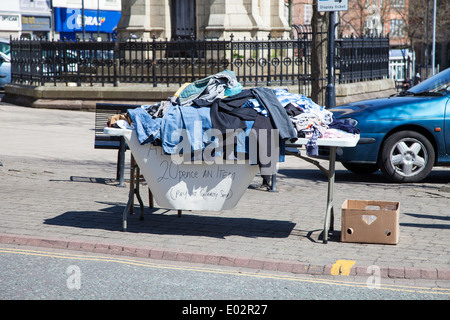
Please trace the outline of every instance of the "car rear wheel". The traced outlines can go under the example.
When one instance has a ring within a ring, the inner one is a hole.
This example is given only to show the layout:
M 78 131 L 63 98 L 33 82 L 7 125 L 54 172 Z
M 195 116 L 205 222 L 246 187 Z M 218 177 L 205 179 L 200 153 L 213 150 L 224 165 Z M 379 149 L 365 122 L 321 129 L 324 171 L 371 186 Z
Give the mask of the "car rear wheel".
M 394 182 L 418 182 L 426 178 L 430 172 L 434 164 L 435 158 L 435 153 L 432 145 L 428 139 L 420 133 L 413 131 L 402 131 L 393 134 L 386 139 L 381 148 L 380 161 L 380 168 L 384 175 Z

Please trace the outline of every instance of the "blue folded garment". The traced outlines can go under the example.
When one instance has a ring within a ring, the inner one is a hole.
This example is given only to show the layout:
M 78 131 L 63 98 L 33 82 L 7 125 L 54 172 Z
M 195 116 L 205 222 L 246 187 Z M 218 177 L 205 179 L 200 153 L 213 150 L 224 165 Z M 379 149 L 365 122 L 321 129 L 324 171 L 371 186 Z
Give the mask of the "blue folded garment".
M 128 109 L 127 111 L 132 121 L 135 125 L 136 130 L 139 143 L 141 144 L 145 144 L 153 142 L 161 137 L 160 131 L 162 119 L 160 118 L 153 118 L 143 107 L 139 107 L 134 109 Z
M 211 102 L 218 98 L 222 98 L 226 96 L 232 96 L 242 91 L 242 85 L 237 80 L 233 71 L 226 70 L 196 81 L 190 84 L 185 88 L 182 91 L 179 95 L 179 99 L 181 106 L 190 105 L 192 101 L 199 98 Z

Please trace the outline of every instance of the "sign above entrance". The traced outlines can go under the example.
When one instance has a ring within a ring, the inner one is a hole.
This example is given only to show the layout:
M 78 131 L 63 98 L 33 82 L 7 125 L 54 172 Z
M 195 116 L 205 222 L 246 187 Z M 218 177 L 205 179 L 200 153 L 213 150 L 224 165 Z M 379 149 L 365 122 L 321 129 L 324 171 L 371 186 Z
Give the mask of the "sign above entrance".
M 98 28 L 100 32 L 112 33 L 114 28 L 116 27 L 120 19 L 121 15 L 121 11 L 93 10 L 85 10 L 85 32 L 96 32 Z M 82 9 L 59 8 L 55 7 L 54 10 L 55 31 L 60 32 L 81 32 L 83 28 L 82 23 Z
M 319 0 L 318 3 L 318 10 L 319 12 L 324 11 L 347 11 L 348 9 L 348 0 Z

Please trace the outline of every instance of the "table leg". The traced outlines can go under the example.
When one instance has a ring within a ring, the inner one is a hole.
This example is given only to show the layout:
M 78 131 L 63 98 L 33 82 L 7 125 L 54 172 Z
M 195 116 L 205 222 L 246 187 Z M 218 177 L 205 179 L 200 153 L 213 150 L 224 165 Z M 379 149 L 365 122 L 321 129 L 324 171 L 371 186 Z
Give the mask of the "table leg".
M 118 155 L 118 173 L 117 173 L 119 181 L 119 187 L 125 187 L 124 182 L 124 178 L 125 160 L 126 144 L 125 140 L 123 136 L 121 136 L 120 139 L 120 145 Z
M 150 188 L 148 187 L 149 204 L 150 209 L 151 208 L 154 208 L 154 202 L 153 195 Z
M 271 186 L 269 190 L 269 192 L 278 192 L 276 185 L 276 174 L 273 174 L 272 177 Z
M 122 222 L 123 220 L 123 231 L 127 231 L 127 217 L 133 205 L 134 199 L 134 192 L 135 194 L 134 188 L 134 184 L 136 171 L 135 168 L 136 168 L 133 155 L 131 153 L 130 174 L 130 183 L 129 194 L 127 204 L 123 212 L 123 217 Z
M 336 147 L 331 146 L 330 149 L 329 161 L 328 180 L 327 203 L 323 234 L 323 241 L 325 244 L 328 243 L 328 234 L 330 230 L 333 231 L 334 229 L 334 193 L 335 171 L 336 151 Z
M 136 173 L 136 186 L 134 192 L 135 193 L 140 205 L 140 215 L 139 219 L 142 220 L 144 220 L 144 205 L 140 195 L 140 188 L 139 190 L 140 184 L 140 170 L 139 166 L 135 165 Z

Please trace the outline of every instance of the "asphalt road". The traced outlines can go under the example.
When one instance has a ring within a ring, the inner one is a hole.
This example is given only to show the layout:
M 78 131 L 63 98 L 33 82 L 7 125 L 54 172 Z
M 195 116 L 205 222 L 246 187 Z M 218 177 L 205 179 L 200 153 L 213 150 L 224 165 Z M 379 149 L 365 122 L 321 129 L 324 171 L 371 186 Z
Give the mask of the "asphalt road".
M 205 300 L 216 301 L 224 300 L 237 302 L 241 300 L 251 301 L 256 304 L 266 301 L 269 306 L 272 300 L 422 300 L 450 300 L 450 289 L 431 287 L 424 282 L 422 286 L 416 286 L 395 284 L 386 279 L 365 278 L 361 277 L 335 278 L 330 276 L 297 275 L 289 273 L 273 272 L 261 270 L 181 263 L 106 255 L 49 249 L 46 250 L 20 246 L 0 245 L 0 300 L 108 300 L 112 299 L 129 300 L 182 300 L 186 302 L 177 304 L 177 310 L 171 310 L 175 315 L 182 312 L 184 307 L 189 307 L 189 301 Z M 240 307 L 234 307 L 237 312 Z

